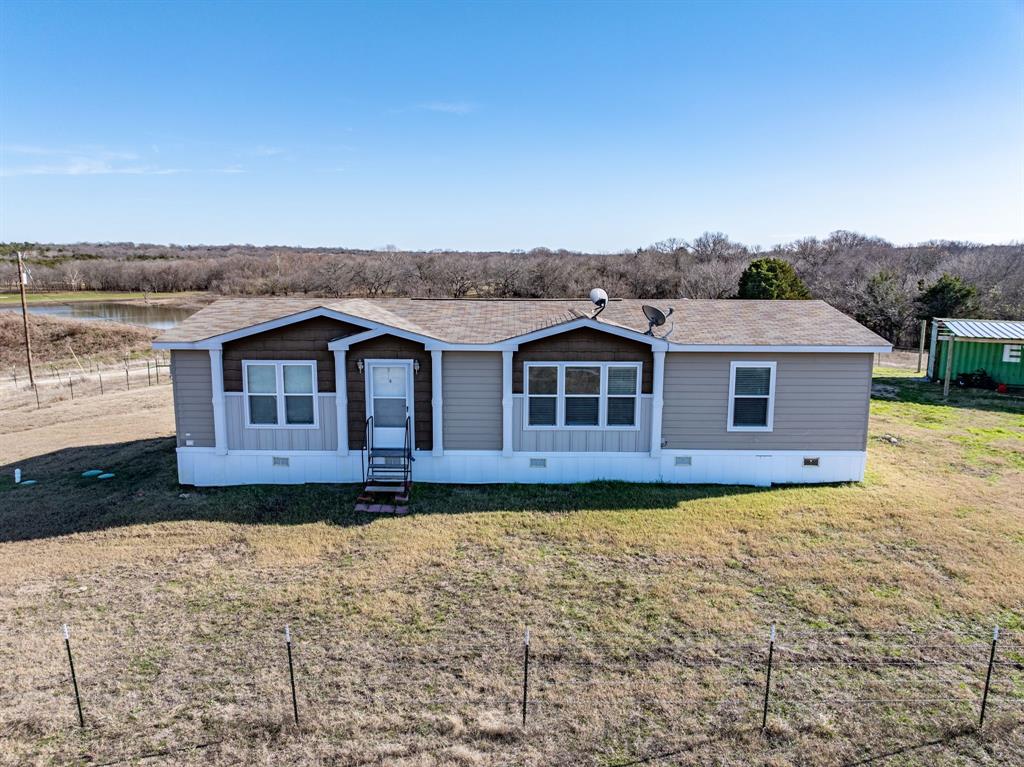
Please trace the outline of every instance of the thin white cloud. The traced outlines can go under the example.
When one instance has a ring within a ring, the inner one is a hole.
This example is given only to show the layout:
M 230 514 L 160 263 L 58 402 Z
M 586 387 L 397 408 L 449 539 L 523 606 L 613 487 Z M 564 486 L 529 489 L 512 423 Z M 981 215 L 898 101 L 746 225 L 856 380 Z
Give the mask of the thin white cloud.
M 125 161 L 138 159 L 139 155 L 134 152 L 119 151 L 98 147 L 65 148 L 18 144 L 9 144 L 0 147 L 0 151 L 6 154 L 25 156 L 50 157 L 87 157 L 97 160 L 115 161 L 120 160 Z
M 4 167 L 0 175 L 5 176 L 78 176 L 101 175 L 170 175 L 187 172 L 183 169 L 135 165 L 115 165 L 105 161 L 88 158 L 69 158 L 67 162 L 13 167 Z
M 287 150 L 279 147 L 261 145 L 254 148 L 248 154 L 258 157 L 271 157 L 283 155 L 287 153 Z
M 0 168 L 0 176 L 6 177 L 27 176 L 87 176 L 110 175 L 150 175 L 165 176 L 192 173 L 217 173 L 236 174 L 246 172 L 241 165 L 232 165 L 220 168 L 198 169 L 171 167 L 145 162 L 135 152 L 114 151 L 103 148 L 71 149 L 23 145 L 5 145 L 0 148 L 3 164 Z
M 468 102 L 433 101 L 418 105 L 416 108 L 422 110 L 441 113 L 457 115 L 465 115 L 474 112 L 477 108 L 475 104 Z

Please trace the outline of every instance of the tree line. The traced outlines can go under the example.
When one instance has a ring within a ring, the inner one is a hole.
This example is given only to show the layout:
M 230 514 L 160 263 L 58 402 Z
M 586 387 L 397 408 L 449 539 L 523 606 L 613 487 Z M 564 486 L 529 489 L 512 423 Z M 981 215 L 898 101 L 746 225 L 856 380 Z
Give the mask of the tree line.
M 102 243 L 49 244 L 7 243 L 0 246 L 0 283 L 16 287 L 15 249 L 25 250 L 35 289 L 172 292 L 190 290 L 242 295 L 391 296 L 533 298 L 586 296 L 591 287 L 602 287 L 614 297 L 679 298 L 787 297 L 824 299 L 901 347 L 916 344 L 918 318 L 934 316 L 1024 317 L 1024 246 L 939 241 L 903 246 L 854 232 L 836 231 L 824 239 L 804 238 L 768 249 L 743 245 L 720 233 L 706 233 L 692 240 L 668 239 L 626 253 L 600 254 L 542 248 L 510 252 L 402 251 L 390 246 L 375 250 L 238 245 L 202 246 Z

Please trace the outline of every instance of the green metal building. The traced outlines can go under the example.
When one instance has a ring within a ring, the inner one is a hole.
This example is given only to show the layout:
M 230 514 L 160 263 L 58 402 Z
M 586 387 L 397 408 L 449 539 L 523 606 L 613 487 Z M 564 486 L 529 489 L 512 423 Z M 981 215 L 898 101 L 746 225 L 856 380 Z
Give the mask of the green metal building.
M 946 382 L 947 378 L 956 379 L 959 375 L 983 370 L 998 383 L 1014 387 L 1024 387 L 1024 321 L 1015 321 L 935 318 L 932 322 L 928 374 L 930 380 Z

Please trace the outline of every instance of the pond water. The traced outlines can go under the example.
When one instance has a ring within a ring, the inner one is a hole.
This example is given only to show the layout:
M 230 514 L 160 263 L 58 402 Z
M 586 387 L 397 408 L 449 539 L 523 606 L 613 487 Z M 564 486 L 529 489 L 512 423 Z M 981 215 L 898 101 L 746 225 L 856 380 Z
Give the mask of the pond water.
M 171 329 L 196 311 L 196 309 L 166 306 L 159 304 L 127 303 L 98 301 L 94 302 L 74 302 L 61 304 L 41 305 L 29 304 L 29 313 L 84 320 L 108 321 L 143 326 L 159 330 Z M 0 307 L 0 311 L 21 311 L 20 305 Z

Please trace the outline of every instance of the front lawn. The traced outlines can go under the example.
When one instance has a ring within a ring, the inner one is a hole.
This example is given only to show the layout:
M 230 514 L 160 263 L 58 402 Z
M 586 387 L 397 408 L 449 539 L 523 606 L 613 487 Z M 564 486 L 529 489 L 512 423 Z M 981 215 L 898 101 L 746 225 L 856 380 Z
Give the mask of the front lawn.
M 399 519 L 352 513 L 356 487 L 334 486 L 198 489 L 177 487 L 169 437 L 59 450 L 18 463 L 41 484 L 15 488 L 3 466 L 0 505 L 0 763 L 87 764 L 167 751 L 175 764 L 628 764 L 846 764 L 900 750 L 875 764 L 1011 763 L 1024 758 L 1024 409 L 1020 401 L 959 391 L 945 404 L 937 388 L 883 369 L 875 383 L 886 398 L 873 400 L 867 481 L 861 484 L 770 488 L 637 485 L 414 487 L 413 515 Z M 973 733 L 992 623 L 1004 626 L 986 734 Z M 70 623 L 89 729 L 78 732 L 59 627 Z M 759 732 L 768 626 L 780 629 L 768 730 Z M 294 628 L 301 726 L 294 729 L 281 632 L 286 622 Z M 522 630 L 531 626 L 534 656 L 528 726 L 521 728 Z M 105 483 L 78 476 L 93 465 L 117 474 Z

